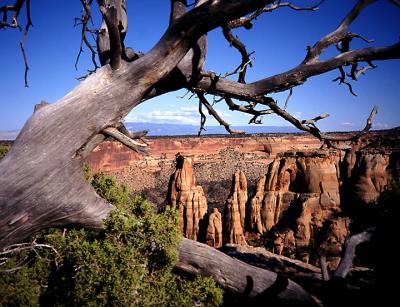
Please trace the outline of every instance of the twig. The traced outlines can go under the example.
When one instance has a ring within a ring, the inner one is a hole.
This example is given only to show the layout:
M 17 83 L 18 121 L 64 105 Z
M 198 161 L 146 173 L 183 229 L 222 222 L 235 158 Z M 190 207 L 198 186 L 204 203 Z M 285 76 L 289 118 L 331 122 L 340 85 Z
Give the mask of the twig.
M 81 0 L 82 8 L 83 6 L 81 18 L 75 18 L 75 26 L 80 25 L 82 25 L 81 34 L 81 38 L 80 47 L 75 63 L 75 68 L 77 71 L 77 65 L 79 61 L 81 55 L 83 51 L 83 45 L 84 43 L 91 52 L 91 59 L 94 66 L 94 71 L 99 67 L 96 61 L 96 54 L 97 54 L 93 47 L 89 41 L 86 35 L 87 32 L 91 33 L 96 32 L 89 29 L 88 29 L 87 25 L 88 23 L 91 19 L 91 15 L 90 6 L 92 2 L 92 0 L 86 1 L 88 0 Z M 78 24 L 77 21 L 81 21 Z
M 313 125 L 318 121 L 325 118 L 329 117 L 329 114 L 328 113 L 324 113 L 324 114 L 317 116 L 311 119 L 306 120 L 302 120 L 301 123 L 301 124 L 306 125 Z
M 288 103 L 293 93 L 293 88 L 290 88 L 289 93 L 285 101 L 285 103 L 283 109 L 284 110 L 286 110 L 288 106 Z
M 39 244 L 34 241 L 29 243 L 24 243 L 14 244 L 7 247 L 0 251 L 0 256 L 3 256 L 15 254 L 25 250 L 32 250 L 36 253 L 37 253 L 36 249 L 46 248 L 52 250 L 56 256 L 60 256 L 57 250 L 51 245 L 45 244 Z M 2 270 L 2 271 L 7 273 L 15 271 L 19 269 L 20 269 L 28 263 L 24 263 L 23 265 L 18 266 L 11 269 Z M 1 257 L 3 258 L 0 258 L 1 261 L 0 266 L 5 264 L 9 258 L 5 257 Z M 54 260 L 56 265 L 58 266 L 58 264 L 56 258 Z
M 246 46 L 241 42 L 239 38 L 234 36 L 231 31 L 231 29 L 228 24 L 221 28 L 223 29 L 223 34 L 226 39 L 230 44 L 232 46 L 237 49 L 240 53 L 242 58 L 242 62 L 241 63 L 235 71 L 236 74 L 238 70 L 239 72 L 238 82 L 243 83 L 245 83 L 245 77 L 248 64 L 251 68 L 253 66 L 252 65 L 250 57 L 251 54 L 247 53 Z
M 201 117 L 200 120 L 200 127 L 198 132 L 198 136 L 200 136 L 202 131 L 204 130 L 205 132 L 206 128 L 205 130 L 204 126 L 206 122 L 206 117 L 202 109 L 202 103 L 200 99 L 199 98 L 199 103 L 198 110 Z
M 222 119 L 222 118 L 216 111 L 209 103 L 202 92 L 197 92 L 197 95 L 199 99 L 199 102 L 203 104 L 207 109 L 210 115 L 212 115 L 219 123 L 225 127 L 226 131 L 230 133 L 231 134 L 243 134 L 246 132 L 239 130 L 235 130 L 230 128 L 230 124 L 229 124 Z
M 284 7 L 288 7 L 294 10 L 298 11 L 302 11 L 306 10 L 313 11 L 318 10 L 320 5 L 325 1 L 323 0 L 322 0 L 315 5 L 310 7 L 300 7 L 296 6 L 289 2 L 284 2 L 278 1 L 274 3 L 267 7 L 262 8 L 258 10 L 249 16 L 247 17 L 243 17 L 232 21 L 228 23 L 228 25 L 231 29 L 240 27 L 244 27 L 247 29 L 251 29 L 253 25 L 252 26 L 252 21 L 262 14 L 267 12 L 271 12 L 277 9 Z
M 339 84 L 346 84 L 348 87 L 350 92 L 353 96 L 357 96 L 357 95 L 353 90 L 352 85 L 348 82 L 346 80 L 346 75 L 342 65 L 338 68 L 339 70 L 341 75 L 334 79 L 333 78 L 333 82 L 338 81 L 339 81 Z

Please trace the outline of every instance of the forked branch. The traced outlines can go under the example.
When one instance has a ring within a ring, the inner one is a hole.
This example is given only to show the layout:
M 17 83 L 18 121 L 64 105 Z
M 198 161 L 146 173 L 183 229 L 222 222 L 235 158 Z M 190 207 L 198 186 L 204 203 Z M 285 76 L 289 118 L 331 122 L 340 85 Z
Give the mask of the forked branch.
M 197 95 L 199 99 L 199 102 L 205 106 L 209 113 L 211 115 L 218 121 L 220 125 L 224 126 L 225 130 L 231 134 L 244 134 L 244 131 L 239 130 L 235 130 L 230 127 L 230 124 L 225 121 L 210 104 L 205 97 L 203 93 L 197 92 Z
M 231 29 L 240 27 L 244 27 L 247 29 L 251 29 L 253 25 L 252 22 L 263 13 L 271 12 L 277 9 L 285 7 L 298 11 L 306 11 L 304 10 L 313 11 L 318 10 L 320 5 L 325 1 L 321 0 L 316 5 L 308 7 L 300 7 L 293 4 L 289 2 L 273 1 L 273 3 L 265 7 L 258 10 L 246 17 L 242 17 L 238 19 L 229 22 L 228 25 Z
M 87 48 L 91 51 L 91 59 L 94 66 L 94 71 L 99 67 L 96 61 L 96 54 L 97 54 L 89 40 L 87 36 L 87 32 L 92 34 L 98 32 L 93 30 L 89 29 L 88 24 L 92 19 L 91 14 L 91 8 L 92 0 L 81 0 L 82 7 L 82 11 L 81 18 L 75 18 L 75 27 L 79 24 L 82 28 L 81 33 L 81 37 L 80 48 L 76 59 L 75 66 L 76 69 L 81 55 L 83 51 L 83 44 L 85 44 Z

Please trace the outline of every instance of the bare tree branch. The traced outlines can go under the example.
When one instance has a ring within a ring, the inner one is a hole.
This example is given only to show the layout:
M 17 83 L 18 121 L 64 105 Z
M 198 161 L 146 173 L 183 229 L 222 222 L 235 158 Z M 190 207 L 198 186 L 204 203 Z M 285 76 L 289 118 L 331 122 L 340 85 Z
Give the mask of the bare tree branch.
M 0 260 L 1 261 L 0 266 L 6 264 L 9 259 L 8 257 L 15 254 L 22 252 L 22 251 L 31 250 L 36 252 L 36 249 L 48 249 L 52 251 L 55 255 L 55 259 L 54 259 L 56 266 L 58 266 L 57 259 L 59 255 L 59 254 L 55 247 L 51 245 L 47 244 L 38 244 L 34 239 L 34 241 L 27 243 L 12 244 L 12 245 L 6 247 L 2 250 L 0 252 L 0 256 L 3 256 Z M 5 269 L 0 271 L 7 273 L 13 272 L 20 269 L 29 263 L 29 259 L 27 263 L 25 260 L 22 264 L 17 266 L 10 269 Z
M 349 26 L 359 15 L 363 9 L 377 0 L 361 0 L 357 2 L 357 3 L 341 22 L 337 28 L 332 32 L 327 35 L 318 41 L 313 47 L 309 47 L 307 55 L 303 62 L 304 63 L 311 63 L 317 61 L 321 53 L 328 47 L 333 44 L 336 44 L 341 41 L 345 39 L 347 34 L 347 30 Z
M 389 0 L 390 2 L 398 7 L 400 7 L 400 2 L 396 0 Z
M 21 50 L 22 52 L 25 65 L 25 71 L 24 75 L 25 87 L 28 87 L 28 73 L 29 67 L 25 50 L 25 44 L 27 36 L 29 29 L 30 26 L 33 26 L 31 19 L 30 12 L 30 0 L 26 0 L 27 22 L 24 32 L 23 37 L 20 44 Z
M 148 148 L 147 144 L 140 143 L 135 141 L 121 132 L 116 129 L 116 128 L 112 127 L 108 127 L 103 130 L 103 132 L 111 136 L 136 152 L 142 153 L 147 152 Z
M 338 267 L 333 274 L 333 276 L 338 277 L 345 278 L 351 269 L 355 255 L 356 248 L 359 244 L 370 241 L 372 237 L 372 235 L 376 228 L 370 228 L 362 232 L 352 236 L 346 240 L 344 250 L 344 254 L 340 262 Z
M 110 65 L 114 71 L 121 66 L 122 54 L 122 47 L 120 34 L 118 20 L 117 11 L 116 7 L 112 6 L 105 8 L 104 6 L 100 6 L 100 10 L 107 25 L 110 42 Z
M 26 6 L 26 10 L 27 24 L 26 22 L 24 33 L 21 40 L 20 45 L 21 50 L 23 57 L 25 67 L 24 78 L 25 87 L 28 87 L 28 73 L 29 67 L 26 53 L 25 48 L 25 44 L 28 32 L 30 27 L 33 26 L 31 19 L 30 8 L 30 0 L 18 0 L 12 5 L 5 5 L 0 8 L 0 10 L 3 14 L 3 19 L 0 23 L 0 29 L 6 27 L 17 28 L 21 30 L 22 29 L 18 22 L 18 18 L 24 2 Z M 8 22 L 8 18 L 7 11 L 14 11 L 11 22 Z
M 329 114 L 328 113 L 324 113 L 324 114 L 317 116 L 311 119 L 306 120 L 302 120 L 301 123 L 301 124 L 306 125 L 313 125 L 315 127 L 314 123 L 315 124 L 318 121 L 325 118 L 329 117 Z
M 170 20 L 170 24 L 174 23 L 172 22 L 174 21 L 186 13 L 187 1 L 185 0 L 171 0 L 171 7 Z
M 6 27 L 19 28 L 21 31 L 21 28 L 18 22 L 18 18 L 20 11 L 22 7 L 25 2 L 25 0 L 16 0 L 16 2 L 12 5 L 5 5 L 1 7 L 0 8 L 0 12 L 4 13 L 3 14 L 3 20 L 0 24 L 0 30 L 2 27 Z M 8 17 L 7 12 L 10 11 L 14 11 L 11 22 L 8 22 L 7 17 Z
M 198 95 L 199 100 L 207 109 L 210 115 L 212 115 L 219 123 L 219 124 L 224 126 L 227 132 L 228 132 L 231 134 L 244 134 L 244 131 L 231 129 L 230 124 L 229 124 L 223 120 L 223 119 L 209 103 L 205 97 L 203 93 L 197 92 L 197 97 Z
M 288 106 L 289 101 L 293 93 L 293 88 L 290 88 L 289 93 L 285 101 L 285 103 L 283 109 L 286 110 Z
M 199 98 L 199 103 L 198 110 L 201 117 L 200 120 L 200 125 L 198 133 L 198 136 L 200 136 L 202 131 L 204 130 L 205 132 L 206 128 L 205 130 L 204 126 L 206 122 L 206 117 L 202 109 L 202 105 L 203 105 L 200 99 Z
M 229 26 L 229 22 L 228 25 L 226 25 L 222 27 L 223 33 L 224 36 L 229 43 L 240 52 L 242 59 L 242 60 L 241 64 L 237 67 L 241 69 L 240 70 L 238 80 L 238 82 L 243 83 L 245 83 L 245 78 L 247 67 L 248 64 L 251 68 L 252 66 L 250 55 L 247 51 L 245 45 L 241 42 L 239 38 L 234 36 L 231 31 L 231 29 Z
M 88 23 L 91 19 L 91 12 L 90 8 L 92 3 L 92 0 L 81 0 L 82 7 L 82 11 L 81 18 L 75 18 L 75 25 L 76 27 L 78 20 L 81 27 L 82 25 L 80 47 L 76 60 L 75 65 L 75 69 L 77 69 L 77 65 L 79 61 L 80 56 L 83 51 L 83 45 L 84 43 L 91 52 L 91 59 L 94 66 L 94 71 L 99 67 L 96 61 L 96 54 L 97 54 L 92 45 L 89 41 L 87 37 L 87 32 L 91 33 L 97 31 L 93 31 L 88 28 Z
M 269 12 L 271 12 L 277 9 L 284 7 L 288 7 L 294 10 L 298 11 L 309 10 L 314 11 L 319 9 L 319 6 L 326 0 L 320 0 L 316 5 L 309 7 L 301 7 L 291 4 L 293 3 L 288 2 L 274 1 L 276 3 L 273 3 L 266 7 L 260 9 L 251 14 L 247 17 L 242 17 L 238 19 L 229 22 L 228 24 L 229 28 L 234 29 L 232 28 L 244 27 L 247 29 L 251 29 L 253 25 L 252 26 L 252 21 L 253 21 L 259 16 L 264 13 Z

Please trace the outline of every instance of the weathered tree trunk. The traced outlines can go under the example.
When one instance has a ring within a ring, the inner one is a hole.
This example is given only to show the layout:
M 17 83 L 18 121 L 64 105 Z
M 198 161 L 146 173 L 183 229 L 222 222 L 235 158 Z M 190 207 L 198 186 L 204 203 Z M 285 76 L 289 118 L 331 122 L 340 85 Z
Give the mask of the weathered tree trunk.
M 252 266 L 240 261 L 204 244 L 187 239 L 183 239 L 180 244 L 179 251 L 179 262 L 176 268 L 182 271 L 193 275 L 212 276 L 221 287 L 227 290 L 243 297 L 252 298 L 259 296 L 264 296 L 270 298 L 275 298 L 286 301 L 297 302 L 301 302 L 308 306 L 312 306 L 316 304 L 311 296 L 300 286 L 294 282 L 285 278 L 273 272 Z
M 133 62 L 123 62 L 113 71 L 108 64 L 99 69 L 63 98 L 53 104 L 46 105 L 36 111 L 24 126 L 7 157 L 0 162 L 1 175 L 0 180 L 0 249 L 12 243 L 17 242 L 40 229 L 52 226 L 66 224 L 79 224 L 86 227 L 99 228 L 112 207 L 99 197 L 85 181 L 82 174 L 82 159 L 104 138 L 101 134 L 104 128 L 118 125 L 133 107 L 140 103 L 151 91 L 154 85 L 167 76 L 177 65 L 201 36 L 217 26 L 262 6 L 268 1 L 257 1 L 216 2 L 203 4 L 201 9 L 194 9 L 174 22 L 151 51 Z

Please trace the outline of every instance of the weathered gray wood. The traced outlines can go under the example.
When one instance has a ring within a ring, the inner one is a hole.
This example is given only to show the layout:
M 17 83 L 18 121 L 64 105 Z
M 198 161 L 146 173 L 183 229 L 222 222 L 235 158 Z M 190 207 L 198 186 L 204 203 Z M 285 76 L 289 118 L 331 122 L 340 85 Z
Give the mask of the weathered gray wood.
M 119 141 L 123 144 L 135 151 L 140 152 L 145 151 L 149 148 L 147 144 L 137 142 L 128 136 L 124 134 L 117 129 L 113 127 L 107 127 L 102 131 Z
M 72 91 L 57 102 L 37 110 L 25 124 L 7 157 L 0 162 L 0 248 L 21 240 L 39 229 L 62 224 L 78 224 L 88 227 L 100 228 L 103 220 L 113 207 L 102 200 L 86 182 L 82 174 L 82 156 L 102 138 L 97 136 L 107 127 L 118 127 L 123 118 L 151 91 L 152 87 L 169 74 L 187 53 L 195 41 L 210 30 L 230 20 L 265 5 L 269 1 L 241 0 L 208 2 L 194 9 L 174 22 L 159 41 L 147 54 L 132 62 L 123 62 L 117 70 L 112 71 L 109 65 L 104 66 L 91 75 Z
M 180 270 L 193 275 L 212 276 L 219 285 L 226 290 L 240 295 L 244 295 L 252 298 L 266 293 L 270 290 L 274 292 L 277 297 L 281 299 L 295 302 L 306 302 L 312 307 L 315 303 L 313 299 L 301 286 L 290 280 L 286 280 L 286 282 L 281 284 L 279 275 L 270 271 L 254 267 L 221 252 L 204 244 L 187 239 L 183 239 L 180 243 L 179 250 L 179 261 L 177 268 Z
M 338 266 L 338 267 L 333 274 L 334 278 L 335 277 L 345 278 L 350 271 L 353 265 L 353 261 L 355 257 L 356 248 L 359 244 L 370 241 L 372 237 L 372 235 L 375 230 L 374 227 L 366 230 L 350 237 L 346 240 L 344 250 L 344 254 Z
M 315 266 L 298 260 L 275 254 L 262 247 L 256 247 L 232 244 L 227 244 L 220 250 L 230 256 L 231 256 L 241 260 L 249 264 L 263 268 L 285 276 L 292 279 L 295 278 L 305 278 L 322 281 L 321 270 Z

